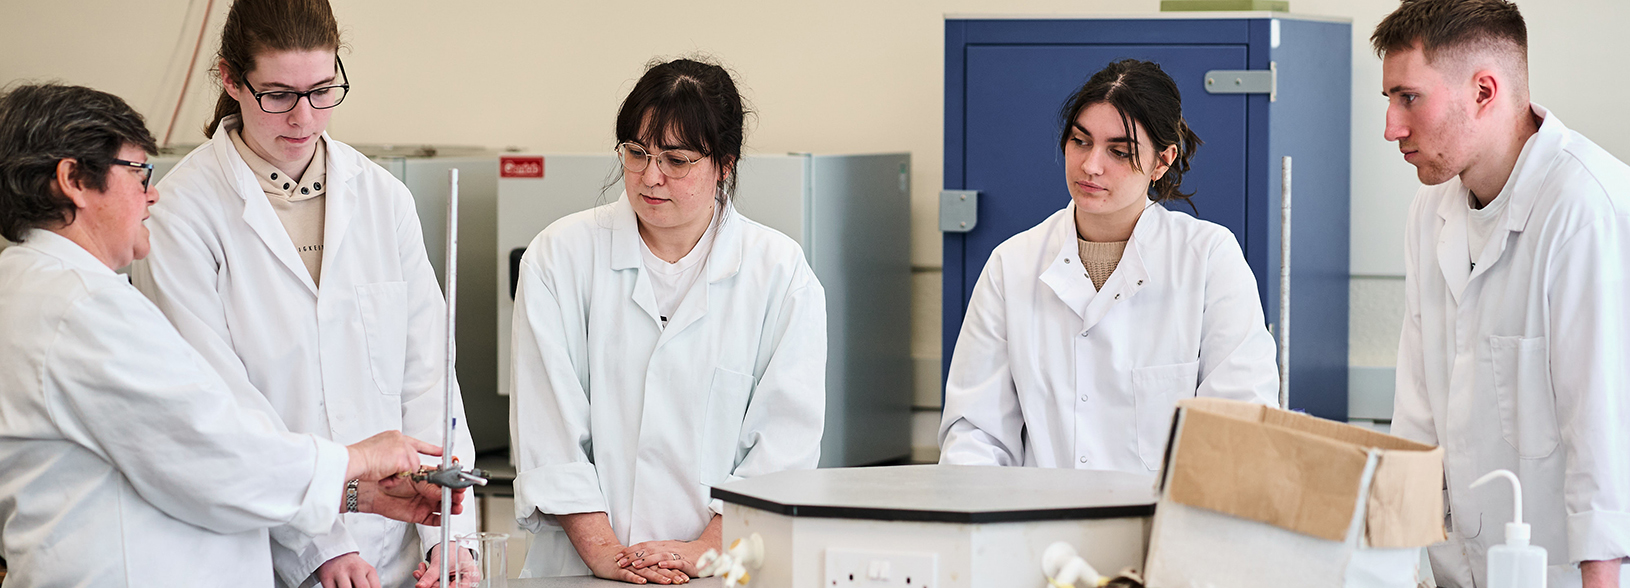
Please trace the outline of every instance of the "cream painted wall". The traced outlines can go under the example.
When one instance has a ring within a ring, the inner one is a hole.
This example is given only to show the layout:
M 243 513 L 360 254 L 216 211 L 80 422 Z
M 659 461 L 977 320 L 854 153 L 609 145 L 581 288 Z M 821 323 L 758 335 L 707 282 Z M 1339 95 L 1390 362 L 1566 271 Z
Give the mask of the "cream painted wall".
M 830 0 L 823 2 L 731 2 L 703 0 L 688 3 L 523 1 L 332 0 L 350 48 L 344 54 L 354 91 L 330 125 L 335 138 L 354 143 L 466 144 L 557 152 L 599 151 L 612 148 L 610 128 L 617 105 L 650 58 L 706 51 L 732 68 L 758 115 L 748 139 L 749 152 L 912 152 L 914 162 L 912 240 L 914 265 L 914 352 L 921 360 L 918 403 L 931 408 L 938 400 L 940 236 L 935 227 L 943 142 L 943 14 L 1153 13 L 1159 0 L 1021 0 Z M 155 0 L 135 6 L 110 0 L 7 0 L 0 30 L 0 81 L 57 79 L 101 88 L 128 98 L 161 138 L 169 127 L 185 72 L 192 72 L 192 85 L 173 131 L 172 143 L 197 143 L 217 90 L 199 66 L 186 65 L 204 15 L 205 0 Z M 1521 1 L 1530 29 L 1533 97 L 1567 122 L 1621 157 L 1630 156 L 1630 120 L 1619 113 L 1617 99 L 1630 93 L 1630 37 L 1617 30 L 1630 20 L 1630 3 L 1608 0 L 1549 1 Z M 1418 184 L 1411 169 L 1381 137 L 1385 103 L 1379 94 L 1380 62 L 1368 51 L 1367 35 L 1397 0 L 1292 0 L 1294 12 L 1353 18 L 1353 273 L 1360 276 L 1401 275 L 1403 215 Z M 1355 282 L 1354 324 L 1394 321 L 1398 308 L 1386 282 Z M 1395 334 L 1355 332 L 1354 358 L 1363 364 L 1389 363 Z M 210 16 L 204 55 L 212 54 L 227 1 L 218 0 Z
M 335 137 L 355 143 L 428 143 L 520 146 L 543 151 L 595 151 L 610 148 L 609 127 L 617 104 L 652 56 L 705 51 L 731 66 L 759 114 L 748 147 L 757 152 L 909 150 L 915 155 L 913 257 L 917 266 L 939 266 L 939 237 L 933 222 L 940 173 L 943 81 L 942 18 L 945 13 L 1131 13 L 1156 11 L 1158 0 L 1119 1 L 837 0 L 815 3 L 701 1 L 669 14 L 652 13 L 667 4 L 502 1 L 333 0 L 350 48 L 345 55 L 356 89 L 331 124 Z M 136 7 L 111 0 L 7 0 L 0 38 L 0 80 L 57 79 L 96 86 L 128 98 L 161 137 L 169 127 L 184 72 L 193 72 L 191 88 L 175 125 L 172 143 L 197 143 L 216 91 L 200 66 L 187 67 L 205 1 L 155 0 Z M 1531 29 L 1534 98 L 1615 153 L 1630 154 L 1630 121 L 1618 115 L 1615 100 L 1630 88 L 1618 73 L 1630 65 L 1630 39 L 1614 29 L 1630 20 L 1630 4 L 1612 0 L 1528 1 L 1522 4 Z M 1416 185 L 1412 171 L 1380 137 L 1384 106 L 1379 91 L 1379 63 L 1367 50 L 1367 34 L 1395 0 L 1295 0 L 1295 12 L 1349 17 L 1354 20 L 1354 274 L 1391 276 L 1401 272 L 1401 216 Z M 228 1 L 217 0 L 205 39 L 205 55 L 212 54 Z

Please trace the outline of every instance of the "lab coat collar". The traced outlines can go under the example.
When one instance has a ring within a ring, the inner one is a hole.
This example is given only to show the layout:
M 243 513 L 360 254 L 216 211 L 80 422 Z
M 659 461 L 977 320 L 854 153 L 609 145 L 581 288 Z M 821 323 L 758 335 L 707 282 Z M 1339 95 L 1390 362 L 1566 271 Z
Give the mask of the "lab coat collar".
M 227 129 L 241 127 L 238 115 L 231 115 L 222 120 L 211 140 L 220 167 L 224 172 L 224 179 L 245 202 L 243 219 L 287 270 L 315 296 L 318 290 L 282 223 L 272 208 L 253 171 L 232 143 Z M 337 249 L 348 225 L 355 199 L 350 197 L 350 180 L 361 171 L 355 163 L 358 154 L 350 147 L 332 140 L 325 131 L 321 136 L 327 148 L 328 192 L 325 205 L 323 270 L 327 271 L 331 257 Z
M 658 342 L 658 349 L 708 313 L 710 296 L 716 283 L 734 276 L 738 273 L 744 257 L 744 245 L 739 224 L 745 219 L 733 218 L 734 207 L 727 202 L 719 215 L 718 224 L 705 264 L 707 284 L 693 286 L 680 303 Z
M 31 229 L 24 234 L 22 243 L 15 246 L 31 249 L 57 259 L 73 269 L 100 275 L 117 275 L 113 269 L 109 268 L 100 260 L 77 243 L 57 233 L 43 229 Z
M 1534 113 L 1543 119 L 1538 131 L 1526 141 L 1512 172 L 1496 199 L 1506 199 L 1502 220 L 1488 238 L 1488 243 L 1474 269 L 1465 260 L 1468 244 L 1469 189 L 1456 177 L 1451 193 L 1439 202 L 1437 213 L 1443 224 L 1438 243 L 1438 264 L 1451 294 L 1458 303 L 1469 282 L 1493 266 L 1503 255 L 1509 233 L 1524 231 L 1537 202 L 1542 197 L 1541 188 L 1555 159 L 1566 143 L 1570 132 L 1560 120 L 1540 105 L 1531 104 Z
M 722 213 L 711 250 L 705 263 L 708 283 L 715 283 L 733 276 L 738 273 L 745 257 L 739 224 L 745 220 L 736 216 L 733 204 L 727 202 Z M 643 268 L 643 259 L 641 255 L 637 217 L 624 191 L 612 206 L 612 247 L 611 262 L 613 270 Z
M 613 270 L 633 269 L 639 271 L 631 297 L 657 324 L 661 323 L 653 288 L 644 268 L 637 217 L 624 191 L 611 207 L 612 248 L 611 265 Z M 744 245 L 738 224 L 746 219 L 736 218 L 733 206 L 727 202 L 705 263 L 707 284 L 713 284 L 738 274 L 744 257 Z M 658 347 L 706 313 L 708 287 L 692 289 L 679 304 L 659 340 Z
M 366 158 L 348 145 L 332 140 L 325 131 L 321 136 L 326 145 L 328 185 L 324 209 L 323 254 L 321 258 L 321 274 L 329 275 L 330 266 L 343 246 L 350 222 L 354 216 L 360 196 L 354 192 L 359 184 L 356 179 L 363 171 L 361 162 Z M 292 259 L 300 264 L 292 268 L 312 286 L 309 273 L 296 253 Z
M 1120 261 L 1101 291 L 1094 288 L 1079 259 L 1079 249 L 1075 224 L 1075 206 L 1073 200 L 1061 214 L 1054 216 L 1054 224 L 1048 232 L 1047 249 L 1055 252 L 1052 262 L 1039 278 L 1091 328 L 1119 301 L 1127 299 L 1147 285 L 1149 275 L 1141 254 L 1142 249 L 1151 245 L 1167 211 L 1158 204 L 1150 203 L 1139 217 Z
M 661 321 L 653 287 L 646 272 L 642 271 L 643 263 L 640 247 L 637 217 L 628 201 L 626 191 L 619 195 L 617 199 L 608 209 L 611 223 L 611 267 L 612 271 L 635 270 L 636 274 L 634 288 L 630 295 L 632 301 L 644 311 L 656 324 L 661 325 Z
M 611 270 L 639 269 L 643 263 L 640 248 L 637 216 L 628 202 L 625 190 L 612 205 L 611 210 L 612 243 Z
M 745 257 L 744 244 L 740 225 L 745 219 L 737 217 L 732 203 L 727 200 L 724 206 L 712 247 L 708 257 L 706 270 L 709 284 L 716 283 L 734 276 L 739 272 Z
M 1440 219 L 1440 228 L 1437 246 L 1437 264 L 1444 278 L 1449 291 L 1457 303 L 1470 278 L 1471 270 L 1466 259 L 1468 250 L 1468 229 L 1467 225 L 1469 189 L 1457 177 L 1452 179 L 1453 186 L 1449 194 L 1440 201 L 1437 212 Z
M 1530 104 L 1534 114 L 1543 119 L 1538 131 L 1528 139 L 1517 162 L 1516 166 L 1501 195 L 1512 198 L 1507 205 L 1506 218 L 1503 226 L 1514 232 L 1524 231 L 1538 200 L 1542 197 L 1540 188 L 1553 167 L 1556 157 L 1561 153 L 1571 134 L 1568 128 L 1554 115 L 1540 105 Z

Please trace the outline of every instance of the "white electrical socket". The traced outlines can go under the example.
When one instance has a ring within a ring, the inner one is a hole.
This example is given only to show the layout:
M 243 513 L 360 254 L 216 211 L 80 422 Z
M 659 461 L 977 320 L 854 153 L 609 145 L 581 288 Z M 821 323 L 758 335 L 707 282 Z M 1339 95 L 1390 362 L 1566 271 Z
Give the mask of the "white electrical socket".
M 939 585 L 937 573 L 938 553 L 909 553 L 835 549 L 828 548 L 825 555 L 825 574 L 823 588 L 861 587 L 870 588 L 935 588 Z

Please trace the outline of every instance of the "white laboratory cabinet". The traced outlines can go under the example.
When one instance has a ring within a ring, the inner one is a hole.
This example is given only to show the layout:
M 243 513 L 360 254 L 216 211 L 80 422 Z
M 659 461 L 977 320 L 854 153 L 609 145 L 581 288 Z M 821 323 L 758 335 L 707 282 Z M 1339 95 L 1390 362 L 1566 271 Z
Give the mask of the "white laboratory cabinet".
M 497 203 L 498 153 L 471 147 L 406 147 L 362 145 L 356 148 L 405 183 L 414 197 L 430 262 L 445 292 L 446 222 L 450 169 L 459 168 L 459 247 L 456 343 L 456 368 L 467 419 L 472 438 L 478 453 L 509 446 L 508 399 L 499 394 L 498 374 L 497 326 L 493 308 L 495 292 L 494 266 L 488 261 L 495 246 Z
M 911 364 L 910 360 L 909 153 L 860 155 L 749 155 L 741 161 L 735 206 L 745 216 L 782 232 L 799 243 L 826 292 L 828 322 L 827 410 L 820 465 L 824 467 L 874 464 L 901 460 L 910 456 Z M 516 268 L 527 244 L 548 224 L 569 214 L 612 201 L 622 193 L 621 170 L 613 153 L 598 155 L 505 154 L 498 185 L 496 265 L 499 390 L 508 393 L 510 328 Z

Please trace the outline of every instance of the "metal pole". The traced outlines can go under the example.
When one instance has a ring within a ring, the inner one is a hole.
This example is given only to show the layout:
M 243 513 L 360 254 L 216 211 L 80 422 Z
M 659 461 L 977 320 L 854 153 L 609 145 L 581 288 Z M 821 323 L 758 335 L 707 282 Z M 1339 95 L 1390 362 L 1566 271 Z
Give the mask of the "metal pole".
M 1277 329 L 1279 349 L 1279 375 L 1280 379 L 1279 402 L 1281 408 L 1289 410 L 1290 370 L 1289 356 L 1290 350 L 1290 296 L 1292 228 L 1292 158 L 1285 155 L 1282 159 L 1281 180 L 1282 185 L 1281 204 L 1281 241 L 1279 287 L 1279 315 Z
M 444 275 L 446 306 L 446 362 L 444 376 L 445 383 L 444 434 L 442 465 L 444 469 L 452 465 L 453 455 L 454 427 L 453 404 L 455 381 L 455 333 L 457 290 L 458 190 L 459 169 L 449 169 L 450 192 L 448 197 L 445 271 Z M 439 586 L 446 588 L 449 576 L 452 492 L 452 488 L 443 485 L 441 492 L 441 510 L 440 571 Z

